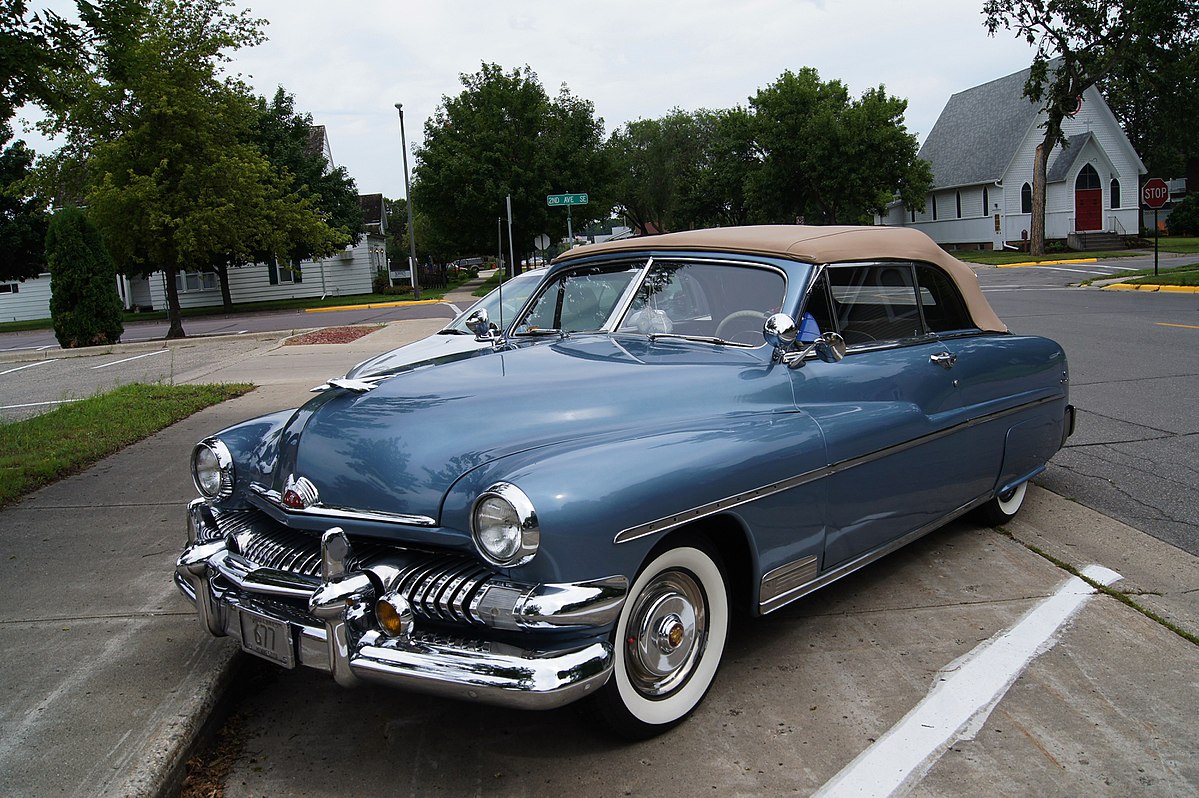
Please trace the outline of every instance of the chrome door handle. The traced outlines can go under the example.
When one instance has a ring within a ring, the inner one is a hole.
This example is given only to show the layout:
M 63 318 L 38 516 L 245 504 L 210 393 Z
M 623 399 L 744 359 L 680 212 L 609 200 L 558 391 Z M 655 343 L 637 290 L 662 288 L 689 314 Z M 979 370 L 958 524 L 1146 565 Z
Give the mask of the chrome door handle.
M 947 370 L 952 368 L 956 363 L 956 355 L 950 352 L 942 352 L 931 355 L 929 361 Z

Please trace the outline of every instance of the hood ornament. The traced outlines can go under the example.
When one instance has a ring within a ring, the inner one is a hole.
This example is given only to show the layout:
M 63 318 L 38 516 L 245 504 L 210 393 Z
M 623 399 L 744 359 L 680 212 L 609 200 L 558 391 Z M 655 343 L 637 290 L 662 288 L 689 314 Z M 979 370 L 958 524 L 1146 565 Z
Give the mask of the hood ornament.
M 293 474 L 288 476 L 280 502 L 286 507 L 298 510 L 306 510 L 315 505 L 319 502 L 319 493 L 315 485 L 305 477 L 297 477 Z
M 347 377 L 331 378 L 323 384 L 310 389 L 311 392 L 321 392 L 333 387 L 340 388 L 356 393 L 365 393 L 377 388 L 379 381 L 391 375 L 376 375 L 368 378 L 351 378 Z

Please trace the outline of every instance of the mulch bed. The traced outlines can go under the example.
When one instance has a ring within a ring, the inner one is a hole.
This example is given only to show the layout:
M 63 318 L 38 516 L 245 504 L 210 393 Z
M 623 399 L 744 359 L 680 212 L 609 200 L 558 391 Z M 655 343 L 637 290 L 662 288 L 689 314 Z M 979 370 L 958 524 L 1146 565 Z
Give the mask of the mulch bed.
M 380 329 L 385 325 L 331 327 L 292 337 L 284 341 L 285 345 L 326 344 L 341 344 L 351 342 Z

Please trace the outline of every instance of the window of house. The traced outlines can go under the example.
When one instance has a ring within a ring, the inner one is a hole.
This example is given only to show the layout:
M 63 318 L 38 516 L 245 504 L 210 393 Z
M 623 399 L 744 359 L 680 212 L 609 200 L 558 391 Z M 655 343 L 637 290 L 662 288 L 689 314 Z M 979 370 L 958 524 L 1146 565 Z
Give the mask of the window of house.
M 270 285 L 302 283 L 302 275 L 299 265 L 299 261 L 294 261 L 289 265 L 280 266 L 273 258 L 268 263 L 268 280 Z
M 961 193 L 959 190 L 956 194 L 956 218 L 962 218 L 962 210 Z
M 1110 206 L 1113 210 L 1121 207 L 1120 185 L 1118 178 L 1112 178 L 1110 184 Z
M 989 215 L 989 195 L 987 186 L 983 186 L 982 193 L 982 215 L 985 216 Z
M 6 294 L 4 293 L 14 294 L 19 292 L 19 283 L 5 283 L 0 285 L 0 294 Z
M 912 223 L 915 223 L 916 219 L 916 212 L 914 208 L 910 210 L 910 218 Z
M 181 293 L 211 290 L 219 289 L 219 281 L 216 272 L 176 272 L 176 288 Z
M 1032 213 L 1032 189 L 1030 184 L 1026 182 L 1023 185 L 1021 189 L 1021 213 Z
M 936 195 L 932 193 L 931 198 L 931 208 L 932 220 L 937 220 L 938 216 L 938 211 L 937 206 Z

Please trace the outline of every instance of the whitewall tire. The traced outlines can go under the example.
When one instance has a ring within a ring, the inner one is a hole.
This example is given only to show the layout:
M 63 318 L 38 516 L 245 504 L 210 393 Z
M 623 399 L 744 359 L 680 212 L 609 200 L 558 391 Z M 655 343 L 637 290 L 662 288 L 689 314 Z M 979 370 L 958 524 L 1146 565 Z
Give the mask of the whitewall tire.
M 1026 495 L 1028 483 L 1023 481 L 1015 488 L 1005 493 L 997 495 L 979 508 L 977 512 L 979 519 L 990 526 L 1000 526 L 1012 520 L 1020 510 Z
M 615 663 L 612 676 L 595 697 L 591 705 L 603 722 L 619 734 L 630 739 L 645 739 L 661 733 L 680 723 L 698 706 L 712 684 L 724 650 L 729 622 L 729 599 L 726 579 L 717 555 L 702 545 L 685 545 L 663 551 L 651 559 L 634 582 L 620 616 L 613 638 Z

